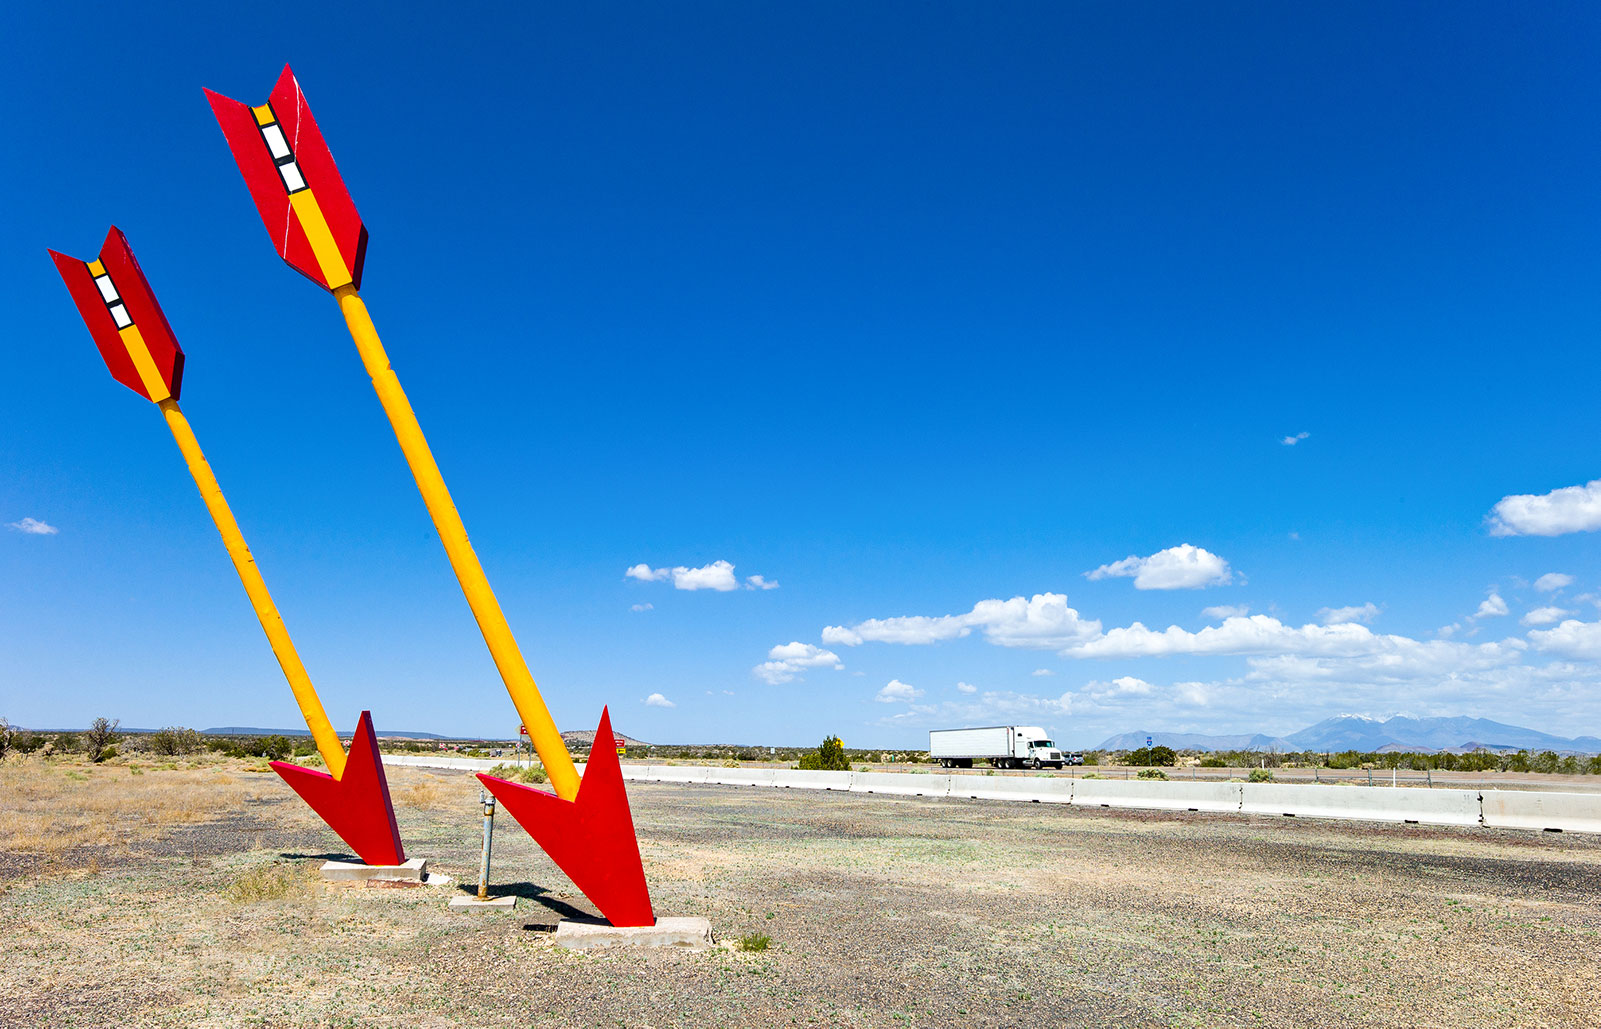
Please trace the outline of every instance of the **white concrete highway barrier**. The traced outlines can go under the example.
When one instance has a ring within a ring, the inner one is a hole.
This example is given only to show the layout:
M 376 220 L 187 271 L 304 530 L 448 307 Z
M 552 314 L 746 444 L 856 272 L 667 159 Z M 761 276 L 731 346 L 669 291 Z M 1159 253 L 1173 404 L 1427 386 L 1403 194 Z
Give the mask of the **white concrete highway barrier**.
M 739 786 L 764 786 L 771 787 L 776 785 L 775 776 L 779 774 L 779 770 L 772 769 L 739 767 L 740 768 L 710 768 L 706 781 L 709 784 Z
M 952 776 L 915 773 L 858 773 L 854 774 L 849 788 L 851 792 L 875 793 L 912 796 L 945 797 L 950 793 Z
M 646 765 L 643 770 L 641 777 L 649 781 L 672 783 L 705 783 L 712 770 L 704 766 Z
M 1385 822 L 1601 833 L 1601 795 L 1534 791 L 1438 789 L 1271 783 L 1210 783 L 969 774 L 865 773 L 779 769 L 623 764 L 623 778 L 633 781 L 775 787 L 1024 802 L 1067 803 L 1088 807 L 1131 808 L 1364 820 Z M 383 755 L 385 765 L 485 771 L 504 761 L 431 755 Z
M 1484 790 L 1482 796 L 1483 824 L 1487 826 L 1562 831 L 1601 832 L 1601 795 L 1520 791 Z
M 1206 812 L 1239 812 L 1242 803 L 1241 784 L 1132 780 L 1092 780 L 1080 779 L 1075 782 L 1072 803 L 1077 806 L 1085 806 Z
M 1469 790 L 1291 784 L 1245 783 L 1242 788 L 1241 813 L 1286 816 L 1367 820 L 1388 822 L 1467 826 L 1480 824 L 1479 794 Z
M 774 785 L 779 787 L 809 789 L 848 791 L 853 777 L 855 773 L 842 771 L 782 770 L 775 774 Z
M 1074 779 L 1054 777 L 1017 777 L 958 774 L 950 776 L 950 796 L 954 798 L 1029 801 L 1045 803 L 1071 803 Z

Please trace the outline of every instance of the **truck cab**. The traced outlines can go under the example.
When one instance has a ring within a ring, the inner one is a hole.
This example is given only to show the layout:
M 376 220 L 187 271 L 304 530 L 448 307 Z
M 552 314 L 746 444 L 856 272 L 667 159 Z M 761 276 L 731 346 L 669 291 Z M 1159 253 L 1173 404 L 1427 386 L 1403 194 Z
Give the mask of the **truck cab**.
M 1066 757 L 1044 730 L 1038 727 L 1020 726 L 1016 728 L 1015 744 L 1016 752 L 1011 767 L 1030 767 L 1036 769 L 1047 766 L 1059 769 L 1063 767 Z

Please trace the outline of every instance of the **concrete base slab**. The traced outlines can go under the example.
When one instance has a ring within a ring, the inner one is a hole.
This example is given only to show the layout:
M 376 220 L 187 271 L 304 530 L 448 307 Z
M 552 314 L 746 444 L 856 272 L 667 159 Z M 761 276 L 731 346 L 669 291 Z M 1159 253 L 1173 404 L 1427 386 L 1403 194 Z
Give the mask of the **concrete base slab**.
M 654 926 L 632 927 L 616 927 L 602 920 L 565 918 L 559 921 L 552 942 L 569 949 L 582 950 L 612 947 L 637 948 L 678 948 L 702 950 L 713 946 L 714 940 L 709 921 L 700 917 L 659 917 Z
M 334 881 L 352 881 L 378 878 L 397 879 L 408 879 L 422 882 L 427 880 L 426 859 L 414 858 L 400 865 L 368 865 L 354 862 L 326 861 L 321 867 L 321 874 L 326 879 Z
M 452 908 L 474 910 L 509 910 L 514 908 L 517 900 L 515 896 L 496 897 L 483 900 L 470 896 L 457 896 L 450 899 L 448 906 Z

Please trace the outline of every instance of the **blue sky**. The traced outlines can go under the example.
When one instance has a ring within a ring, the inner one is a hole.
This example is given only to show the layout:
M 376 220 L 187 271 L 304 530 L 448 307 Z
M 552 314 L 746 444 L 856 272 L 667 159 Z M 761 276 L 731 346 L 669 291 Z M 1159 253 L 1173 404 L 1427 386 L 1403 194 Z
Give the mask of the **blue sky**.
M 126 231 L 188 356 L 183 401 L 335 723 L 462 733 L 501 732 L 516 722 L 332 301 L 274 255 L 199 89 L 259 103 L 292 62 L 372 236 L 363 292 L 558 724 L 592 728 L 607 703 L 620 730 L 653 741 L 808 743 L 836 731 L 851 745 L 918 745 L 928 727 L 1027 721 L 1081 746 L 1126 729 L 1288 732 L 1329 714 L 1475 714 L 1569 735 L 1601 732 L 1601 484 L 1594 411 L 1601 321 L 1601 152 L 1595 143 L 1601 13 L 1587 5 L 972 4 L 598 5 L 327 8 L 320 27 L 219 5 L 170 4 L 151 12 L 36 5 L 8 14 L 2 177 L 14 187 L 0 257 L 13 384 L 0 426 L 0 714 L 25 725 L 298 724 L 293 703 L 159 414 L 109 378 L 43 250 L 92 255 L 112 222 Z

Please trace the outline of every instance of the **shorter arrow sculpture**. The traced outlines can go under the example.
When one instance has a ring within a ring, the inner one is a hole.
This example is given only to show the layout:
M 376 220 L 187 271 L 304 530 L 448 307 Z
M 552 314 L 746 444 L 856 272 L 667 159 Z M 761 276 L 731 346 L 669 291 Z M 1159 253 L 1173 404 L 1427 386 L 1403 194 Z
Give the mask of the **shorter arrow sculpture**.
M 604 708 L 576 798 L 570 802 L 548 792 L 480 773 L 478 778 L 614 926 L 647 926 L 655 924 L 608 712 Z
M 113 225 L 96 260 L 87 262 L 49 251 L 113 378 L 159 406 L 191 472 L 330 774 L 274 761 L 273 766 L 367 865 L 394 865 L 406 860 L 368 712 L 363 712 L 348 760 L 217 481 L 178 402 L 185 357 L 124 235 Z
M 208 101 L 275 248 L 287 264 L 334 296 L 493 660 L 548 775 L 555 796 L 496 780 L 491 788 L 517 790 L 506 806 L 615 926 L 640 926 L 655 922 L 614 747 L 605 748 L 616 775 L 609 778 L 594 754 L 602 749 L 597 738 L 590 774 L 603 777 L 596 787 L 584 786 L 486 577 L 421 428 L 358 291 L 369 237 L 296 78 L 286 65 L 266 103 L 254 107 L 207 90 Z

